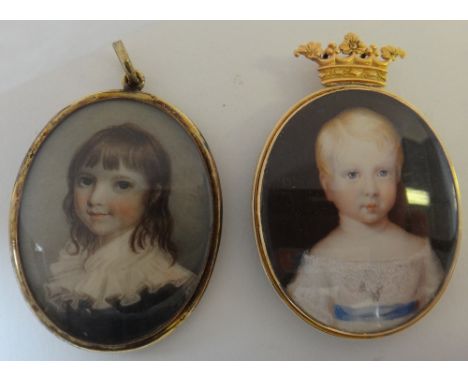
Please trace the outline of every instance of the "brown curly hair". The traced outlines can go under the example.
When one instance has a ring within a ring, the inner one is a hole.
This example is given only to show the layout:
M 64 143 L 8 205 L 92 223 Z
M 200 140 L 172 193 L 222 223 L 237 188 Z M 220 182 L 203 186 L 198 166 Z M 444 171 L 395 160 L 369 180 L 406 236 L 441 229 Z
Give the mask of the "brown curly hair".
M 139 249 L 143 249 L 148 245 L 153 246 L 157 245 L 172 255 L 174 262 L 176 257 L 176 247 L 172 240 L 173 222 L 168 205 L 170 191 L 171 171 L 169 158 L 159 142 L 150 134 L 133 123 L 125 123 L 121 125 L 108 127 L 96 133 L 77 150 L 69 166 L 67 175 L 68 191 L 63 202 L 63 209 L 70 227 L 70 235 L 75 254 L 84 249 L 93 251 L 97 248 L 98 242 L 97 238 L 81 221 L 77 215 L 74 206 L 74 190 L 78 173 L 82 167 L 93 167 L 100 163 L 107 170 L 116 170 L 122 165 L 143 174 L 150 185 L 150 190 L 146 198 L 146 203 L 143 216 L 131 235 L 130 242 L 131 249 L 136 253 Z

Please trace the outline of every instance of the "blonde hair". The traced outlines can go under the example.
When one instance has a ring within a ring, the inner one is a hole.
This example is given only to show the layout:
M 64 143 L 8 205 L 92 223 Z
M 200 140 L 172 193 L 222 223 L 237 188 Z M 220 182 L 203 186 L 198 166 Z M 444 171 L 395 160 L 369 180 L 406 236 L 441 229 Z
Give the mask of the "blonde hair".
M 316 140 L 315 153 L 317 166 L 321 175 L 331 175 L 329 163 L 333 154 L 340 145 L 345 145 L 349 137 L 357 138 L 363 141 L 375 143 L 379 149 L 391 145 L 397 153 L 397 157 L 396 162 L 399 177 L 404 157 L 400 137 L 397 133 L 392 123 L 385 117 L 371 110 L 364 108 L 352 108 L 342 112 L 324 124 L 321 129 Z

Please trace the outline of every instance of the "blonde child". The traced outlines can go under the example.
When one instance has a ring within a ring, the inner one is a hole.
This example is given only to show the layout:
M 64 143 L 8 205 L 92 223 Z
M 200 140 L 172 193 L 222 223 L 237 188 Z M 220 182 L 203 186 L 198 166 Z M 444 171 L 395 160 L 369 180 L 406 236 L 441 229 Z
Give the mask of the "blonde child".
M 327 199 L 335 205 L 339 214 L 339 225 L 304 254 L 296 275 L 287 288 L 288 294 L 301 309 L 323 324 L 342 330 L 354 332 L 378 331 L 394 327 L 410 318 L 428 303 L 437 291 L 443 278 L 442 268 L 427 239 L 410 234 L 389 220 L 388 213 L 394 207 L 403 160 L 403 154 L 399 136 L 386 118 L 368 109 L 355 108 L 346 110 L 326 123 L 320 130 L 316 143 L 316 160 L 321 184 Z
M 56 318 L 68 332 L 77 336 L 99 341 L 110 342 L 134 338 L 152 326 L 163 323 L 186 301 L 186 297 L 191 291 L 195 276 L 192 272 L 177 263 L 177 251 L 172 239 L 172 219 L 168 206 L 170 187 L 170 161 L 158 141 L 148 133 L 130 122 L 99 131 L 80 147 L 73 157 L 68 170 L 68 192 L 62 204 L 70 227 L 70 240 L 60 252 L 58 261 L 50 266 L 51 276 L 45 285 L 46 295 Z M 154 309 L 158 305 L 164 309 Z

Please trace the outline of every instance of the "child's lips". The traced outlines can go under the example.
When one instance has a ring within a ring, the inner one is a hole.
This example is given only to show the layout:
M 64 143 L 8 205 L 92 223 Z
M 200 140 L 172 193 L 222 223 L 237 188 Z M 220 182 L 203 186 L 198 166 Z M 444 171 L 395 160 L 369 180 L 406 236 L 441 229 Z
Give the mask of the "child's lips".
M 87 214 L 92 218 L 97 218 L 104 217 L 109 215 L 108 213 L 93 211 L 87 211 Z
M 364 206 L 368 211 L 372 212 L 376 210 L 377 208 L 377 204 L 375 203 L 369 203 Z

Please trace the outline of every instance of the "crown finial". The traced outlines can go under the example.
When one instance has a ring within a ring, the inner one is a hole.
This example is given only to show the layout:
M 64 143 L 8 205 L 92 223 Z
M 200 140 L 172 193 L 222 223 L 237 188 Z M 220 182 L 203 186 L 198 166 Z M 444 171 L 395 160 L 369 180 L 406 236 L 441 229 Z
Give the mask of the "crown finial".
M 319 67 L 319 74 L 322 84 L 326 86 L 332 86 L 346 84 L 359 84 L 369 86 L 384 87 L 386 82 L 387 68 L 389 63 L 399 57 L 404 59 L 405 53 L 402 49 L 387 45 L 379 49 L 374 45 L 366 46 L 355 33 L 350 33 L 346 34 L 342 43 L 338 46 L 334 43 L 329 43 L 325 49 L 322 49 L 321 44 L 316 42 L 310 42 L 300 46 L 293 52 L 296 57 L 302 55 L 318 63 Z

